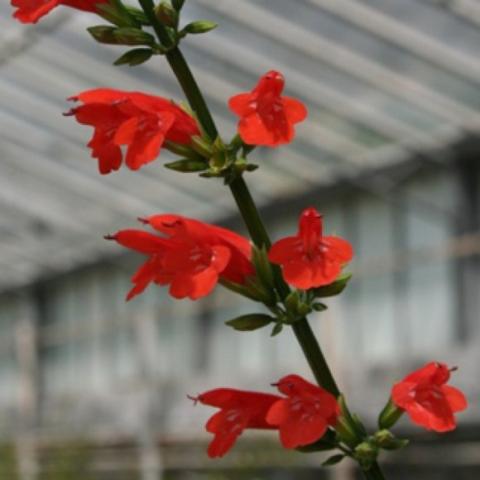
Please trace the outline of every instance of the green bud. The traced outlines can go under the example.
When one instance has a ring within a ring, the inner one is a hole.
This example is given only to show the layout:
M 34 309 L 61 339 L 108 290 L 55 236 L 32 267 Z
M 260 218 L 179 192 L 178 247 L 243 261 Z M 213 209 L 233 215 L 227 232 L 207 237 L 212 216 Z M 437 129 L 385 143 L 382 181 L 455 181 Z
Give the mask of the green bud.
M 163 1 L 155 8 L 155 14 L 157 18 L 162 24 L 166 26 L 175 28 L 178 23 L 178 14 L 176 10 L 167 2 Z
M 388 450 L 393 450 L 400 449 L 405 447 L 409 444 L 409 440 L 405 439 L 399 439 L 394 436 L 389 430 L 384 429 L 375 433 L 373 438 L 376 444 L 381 448 Z
M 217 24 L 214 22 L 206 20 L 200 20 L 192 22 L 184 27 L 183 31 L 189 34 L 200 34 L 208 32 L 212 30 L 217 27 Z
M 154 37 L 150 34 L 141 30 L 136 28 L 127 27 L 123 27 L 115 30 L 113 34 L 119 44 L 130 45 L 153 45 L 155 41 Z
M 177 161 L 176 161 L 163 165 L 167 168 L 178 172 L 187 173 L 198 172 L 206 170 L 207 166 L 205 162 L 201 160 L 182 159 Z
M 251 331 L 256 330 L 265 326 L 270 323 L 275 321 L 275 318 L 265 314 L 247 314 L 249 315 L 244 315 L 225 322 L 225 324 L 233 328 L 238 331 Z
M 354 457 L 360 464 L 364 470 L 370 469 L 372 465 L 375 461 L 378 455 L 378 448 L 373 444 L 371 442 L 365 441 L 356 446 L 354 452 Z
M 298 309 L 298 305 L 300 301 L 300 294 L 298 290 L 292 290 L 285 299 L 285 306 L 289 312 L 291 312 L 295 314 L 297 314 Z
M 125 65 L 134 66 L 139 65 L 149 60 L 153 54 L 152 50 L 147 48 L 140 48 L 138 49 L 130 50 L 118 58 L 113 64 L 117 66 L 121 65 Z
M 114 33 L 117 28 L 110 26 L 99 25 L 97 26 L 93 26 L 86 29 L 89 33 L 97 42 L 107 44 L 119 44 L 115 37 Z

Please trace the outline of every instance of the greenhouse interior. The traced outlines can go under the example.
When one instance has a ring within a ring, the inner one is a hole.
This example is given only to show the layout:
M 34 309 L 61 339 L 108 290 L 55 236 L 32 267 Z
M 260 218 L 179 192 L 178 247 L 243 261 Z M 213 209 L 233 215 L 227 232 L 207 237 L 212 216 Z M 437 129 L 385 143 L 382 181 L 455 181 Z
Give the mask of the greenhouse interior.
M 252 312 L 252 304 L 222 287 L 203 299 L 174 301 L 165 288 L 155 285 L 126 303 L 131 278 L 144 258 L 102 238 L 125 228 L 139 228 L 137 218 L 160 213 L 180 213 L 248 235 L 231 195 L 220 180 L 182 174 L 162 167 L 174 157 L 164 150 L 159 159 L 134 172 L 124 168 L 102 177 L 87 147 L 91 129 L 61 115 L 72 107 L 69 97 L 98 86 L 145 92 L 183 101 L 185 97 L 161 55 L 135 68 L 111 65 L 123 51 L 118 46 L 96 44 L 86 29 L 103 21 L 90 13 L 60 6 L 32 26 L 15 21 L 10 1 L 0 4 L 0 268 L 0 480 L 353 480 L 361 477 L 353 462 L 345 461 L 335 468 L 322 468 L 326 454 L 306 455 L 279 448 L 271 431 L 246 431 L 226 457 L 211 460 L 205 453 L 211 436 L 203 427 L 213 411 L 187 398 L 220 386 L 265 391 L 279 378 L 292 372 L 314 381 L 300 346 L 286 332 L 273 336 L 268 328 L 242 334 L 224 326 L 225 320 Z M 325 299 L 327 310 L 310 315 L 310 323 L 354 411 L 373 429 L 393 383 L 432 359 L 460 367 L 451 380 L 469 399 L 469 408 L 458 416 L 458 429 L 445 436 L 422 430 L 402 418 L 394 430 L 412 441 L 402 452 L 388 452 L 380 461 L 390 480 L 480 479 L 480 387 L 477 370 L 480 358 L 480 1 L 468 0 L 187 0 L 182 11 L 182 23 L 204 18 L 219 24 L 211 33 L 186 37 L 180 45 L 226 139 L 235 135 L 237 119 L 227 107 L 230 96 L 249 90 L 261 75 L 272 69 L 284 73 L 286 94 L 308 104 L 308 119 L 296 127 L 296 141 L 281 148 L 256 148 L 248 157 L 260 168 L 244 175 L 274 241 L 296 231 L 299 214 L 309 205 L 322 212 L 325 233 L 349 239 L 356 253 L 347 270 L 353 274 L 343 295 Z

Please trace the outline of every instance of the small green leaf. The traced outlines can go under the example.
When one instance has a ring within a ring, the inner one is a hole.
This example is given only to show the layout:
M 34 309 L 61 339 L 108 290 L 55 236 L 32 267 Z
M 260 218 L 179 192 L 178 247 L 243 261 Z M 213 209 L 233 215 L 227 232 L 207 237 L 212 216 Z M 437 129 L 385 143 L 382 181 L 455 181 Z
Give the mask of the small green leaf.
M 226 325 L 230 326 L 236 330 L 241 331 L 252 331 L 263 327 L 276 320 L 274 318 L 268 315 L 264 314 L 247 314 L 225 322 Z
M 199 20 L 188 24 L 184 27 L 183 31 L 189 34 L 200 34 L 208 32 L 216 28 L 218 25 L 214 22 L 207 20 Z
M 321 303 L 314 303 L 312 306 L 313 310 L 318 311 L 316 312 L 321 312 L 327 310 L 328 308 L 325 304 Z
M 165 164 L 164 166 L 169 169 L 180 172 L 185 173 L 197 172 L 206 170 L 208 167 L 204 161 L 198 160 L 184 159 Z
M 152 49 L 142 48 L 134 49 L 127 52 L 118 58 L 114 63 L 115 66 L 124 65 L 135 66 L 144 63 L 150 59 L 153 54 Z
M 271 332 L 270 336 L 273 337 L 279 334 L 283 329 L 283 324 L 281 323 L 276 323 Z
M 313 292 L 316 297 L 321 298 L 335 296 L 341 293 L 346 287 L 348 283 L 352 276 L 352 273 L 346 273 L 338 277 L 336 281 L 328 285 L 323 286 L 318 288 L 312 289 Z
M 326 467 L 335 465 L 342 461 L 346 456 L 345 454 L 338 454 L 330 457 L 325 461 L 321 465 Z

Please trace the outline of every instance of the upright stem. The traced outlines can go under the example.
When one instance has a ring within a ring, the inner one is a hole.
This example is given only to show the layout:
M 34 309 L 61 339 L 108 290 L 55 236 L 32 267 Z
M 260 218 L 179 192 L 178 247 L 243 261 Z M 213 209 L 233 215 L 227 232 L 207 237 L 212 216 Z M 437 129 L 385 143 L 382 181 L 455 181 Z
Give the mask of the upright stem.
M 377 462 L 375 462 L 368 471 L 364 471 L 363 473 L 366 480 L 385 480 L 385 478 Z
M 167 59 L 182 88 L 191 107 L 195 112 L 200 123 L 207 134 L 213 139 L 217 137 L 218 132 L 211 114 L 200 90 L 181 51 L 176 46 L 166 54 Z M 293 325 L 293 330 L 318 383 L 337 397 L 340 393 L 326 360 L 306 318 L 304 318 Z M 230 189 L 253 241 L 256 246 L 270 248 L 271 241 L 245 181 L 239 175 L 230 185 Z M 166 29 L 155 16 L 153 0 L 138 0 L 162 44 L 169 47 L 171 40 Z M 385 480 L 377 463 L 375 463 L 370 470 L 364 473 L 366 480 Z M 277 288 L 283 300 L 290 291 L 276 268 L 276 280 Z

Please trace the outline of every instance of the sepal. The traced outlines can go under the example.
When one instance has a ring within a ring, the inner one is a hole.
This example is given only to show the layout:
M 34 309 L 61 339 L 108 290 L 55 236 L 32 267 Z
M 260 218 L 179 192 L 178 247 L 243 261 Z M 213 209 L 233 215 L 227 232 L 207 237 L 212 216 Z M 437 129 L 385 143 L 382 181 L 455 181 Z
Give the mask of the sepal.
M 238 331 L 251 331 L 256 330 L 262 328 L 271 323 L 275 321 L 275 318 L 265 314 L 256 313 L 258 314 L 249 314 L 240 316 L 231 320 L 225 322 L 225 324 L 233 328 Z
M 341 275 L 331 284 L 309 290 L 318 298 L 330 297 L 338 295 L 343 292 L 352 276 L 352 273 L 345 273 Z
M 152 49 L 144 48 L 140 48 L 138 49 L 134 49 L 127 52 L 118 58 L 114 63 L 115 66 L 126 65 L 132 66 L 136 66 L 144 63 L 152 57 L 153 53 Z

